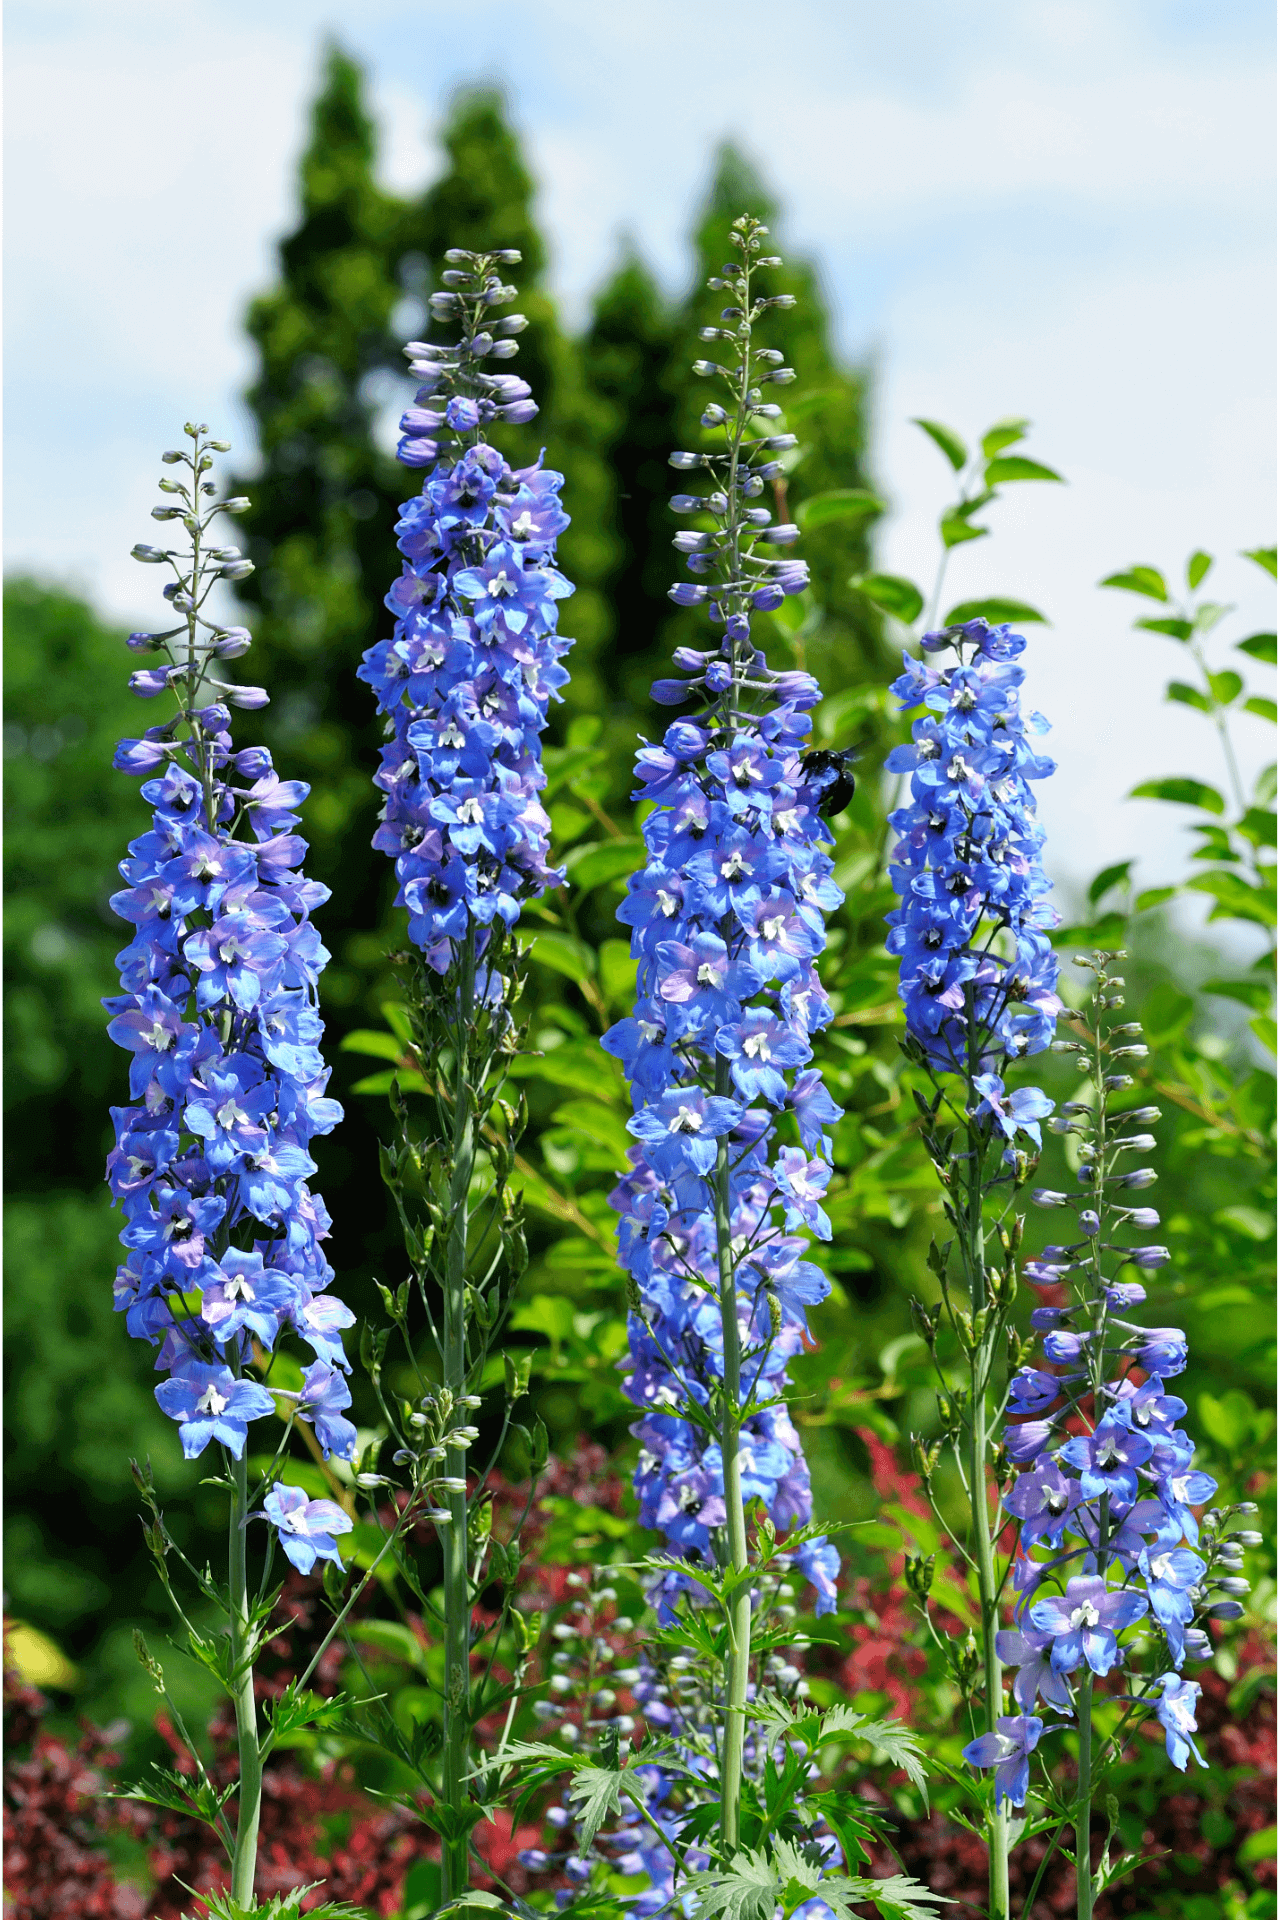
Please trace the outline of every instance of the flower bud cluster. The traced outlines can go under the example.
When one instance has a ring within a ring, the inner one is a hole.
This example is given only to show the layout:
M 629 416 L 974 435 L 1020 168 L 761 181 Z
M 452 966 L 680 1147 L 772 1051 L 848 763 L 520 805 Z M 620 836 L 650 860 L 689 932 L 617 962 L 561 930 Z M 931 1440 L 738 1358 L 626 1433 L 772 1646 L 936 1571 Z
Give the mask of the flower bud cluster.
M 722 529 L 693 559 L 720 574 L 709 607 L 725 634 L 718 650 L 677 652 L 688 681 L 659 682 L 654 694 L 667 703 L 698 694 L 698 716 L 674 722 L 636 761 L 647 863 L 632 879 L 618 917 L 629 926 L 638 972 L 635 1008 L 603 1040 L 627 1071 L 633 1100 L 631 1167 L 612 1196 L 630 1289 L 628 1394 L 644 1415 L 632 1430 L 643 1444 L 635 1482 L 643 1519 L 684 1555 L 707 1560 L 726 1521 L 725 1471 L 715 1427 L 726 1378 L 724 1308 L 731 1282 L 741 1348 L 738 1399 L 744 1413 L 738 1460 L 744 1501 L 760 1500 L 779 1530 L 809 1521 L 811 1505 L 807 1464 L 784 1400 L 787 1362 L 805 1345 L 808 1307 L 826 1297 L 829 1283 L 805 1255 L 807 1233 L 831 1237 L 822 1197 L 832 1172 L 830 1129 L 841 1117 L 811 1062 L 813 1037 L 832 1017 L 816 966 L 825 943 L 825 917 L 844 897 L 834 883 L 824 797 L 840 776 L 827 756 L 805 756 L 804 744 L 820 689 L 807 673 L 774 673 L 750 638 L 749 609 L 763 591 L 743 569 L 753 523 L 742 502 L 760 489 L 758 414 L 750 323 L 768 303 L 747 296 L 752 260 L 725 272 L 741 305 L 728 311 L 739 405 L 725 429 L 727 452 L 695 456 L 722 480 L 705 504 Z M 824 1612 L 834 1607 L 836 1552 L 826 1541 L 812 1540 L 798 1554 Z
M 341 1333 L 355 1318 L 328 1290 L 334 1275 L 322 1249 L 330 1217 L 308 1183 L 316 1171 L 309 1142 L 338 1123 L 342 1110 L 327 1094 L 316 986 L 328 957 L 309 916 L 329 895 L 300 871 L 307 844 L 294 832 L 307 785 L 279 779 L 264 748 L 233 749 L 227 706 L 206 701 L 207 664 L 234 630 L 214 627 L 199 612 L 215 579 L 226 575 L 225 550 L 202 545 L 212 512 L 197 511 L 217 443 L 193 425 L 191 452 L 164 456 L 191 469 L 190 488 L 161 482 L 189 505 L 190 554 L 164 553 L 178 580 L 167 597 L 186 612 L 186 646 L 173 646 L 176 633 L 140 637 L 170 654 L 165 682 L 178 698 L 175 719 L 116 749 L 116 768 L 152 774 L 141 789 L 152 810 L 151 829 L 131 842 L 113 908 L 135 931 L 118 960 L 122 992 L 106 1001 L 111 1039 L 131 1054 L 129 1105 L 111 1110 L 116 1137 L 106 1176 L 125 1219 L 115 1297 L 130 1332 L 157 1347 L 159 1405 L 177 1423 L 185 1456 L 195 1458 L 214 1439 L 241 1458 L 249 1421 L 277 1412 L 277 1397 L 313 1426 L 324 1453 L 353 1458 L 357 1434 L 343 1411 L 351 1402 Z M 325 1549 L 345 1516 L 297 1511 L 292 1489 L 275 1489 L 267 1508 L 295 1565 Z M 289 1332 L 313 1354 L 300 1394 L 274 1396 L 248 1374 L 249 1361 Z
M 454 250 L 444 288 L 431 297 L 433 315 L 461 327 L 455 344 L 410 343 L 405 352 L 420 383 L 416 405 L 403 415 L 399 459 L 428 471 L 420 495 L 404 504 L 396 530 L 404 568 L 386 597 L 395 633 L 368 651 L 358 675 L 374 688 L 389 734 L 375 781 L 386 797 L 374 845 L 393 858 L 411 937 L 437 971 L 444 972 L 470 925 L 515 924 L 522 902 L 560 880 L 546 863 L 550 823 L 538 796 L 545 783 L 539 752 L 549 704 L 569 677 L 559 662 L 573 642 L 556 634 L 557 602 L 574 590 L 554 565 L 556 538 L 570 523 L 558 500 L 563 476 L 536 465 L 514 471 L 485 435 L 494 424 L 527 422 L 538 411 L 525 381 L 487 370 L 488 363 L 515 355 L 522 316 L 492 321 L 492 310 L 515 296 L 492 269 L 520 258 L 512 251 L 474 256 Z
M 1108 971 L 1121 954 L 1100 954 L 1076 961 L 1095 973 L 1091 1041 L 1080 1053 L 1095 1082 L 1093 1100 L 1069 1103 L 1053 1126 L 1073 1140 L 1079 1194 L 1039 1190 L 1032 1198 L 1076 1213 L 1076 1233 L 1025 1267 L 1026 1278 L 1056 1303 L 1037 1306 L 1031 1324 L 1041 1337 L 1042 1364 L 1021 1366 L 1011 1381 L 1005 1442 L 1015 1473 L 1002 1503 L 1019 1524 L 1017 1628 L 998 1634 L 1000 1659 L 1017 1668 L 1012 1691 L 1022 1717 L 1012 1715 L 1000 1738 L 1034 1745 L 1044 1727 L 1032 1707 L 1071 1714 L 1078 1685 L 1126 1666 L 1156 1638 L 1171 1666 L 1141 1698 L 1164 1726 L 1169 1759 L 1184 1771 L 1194 1748 L 1196 1683 L 1180 1676 L 1185 1662 L 1210 1656 L 1209 1621 L 1239 1617 L 1244 1536 L 1227 1532 L 1228 1514 L 1199 1512 L 1218 1489 L 1215 1479 L 1195 1466 L 1195 1444 L 1180 1426 L 1188 1407 L 1166 1384 L 1188 1364 L 1185 1334 L 1175 1327 L 1143 1327 L 1126 1316 L 1147 1297 L 1142 1282 L 1125 1274 L 1156 1270 L 1171 1257 L 1165 1247 L 1131 1240 L 1160 1224 L 1154 1208 L 1130 1205 L 1128 1194 L 1155 1181 L 1152 1169 L 1130 1170 L 1128 1160 L 1156 1143 L 1143 1129 L 1159 1117 L 1159 1108 L 1119 1106 L 1134 1080 L 1109 1068 L 1143 1051 L 1135 1023 L 1114 1024 L 1106 1011 L 1121 1004 L 1123 981 Z M 1007 1756 L 979 1758 L 975 1763 L 1022 1770 L 1006 1776 L 1015 1805 L 1026 1795 L 1026 1767 Z
M 1039 860 L 1043 839 L 1029 782 L 1052 774 L 1055 763 L 1034 753 L 1027 734 L 1047 731 L 1047 723 L 1035 712 L 1024 721 L 1020 708 L 1022 636 L 982 619 L 923 636 L 924 661 L 904 655 L 904 672 L 891 688 L 906 709 L 927 709 L 913 724 L 911 742 L 893 750 L 886 763 L 890 772 L 910 775 L 910 803 L 890 815 L 898 837 L 889 874 L 901 903 L 889 917 L 888 950 L 901 956 L 900 991 L 910 1032 L 934 1068 L 979 1072 L 1048 1047 L 1061 1006 L 1056 990 L 1058 966 L 1047 936 L 1059 918 L 1044 898 L 1050 886 Z M 939 668 L 930 657 L 954 649 L 956 664 Z

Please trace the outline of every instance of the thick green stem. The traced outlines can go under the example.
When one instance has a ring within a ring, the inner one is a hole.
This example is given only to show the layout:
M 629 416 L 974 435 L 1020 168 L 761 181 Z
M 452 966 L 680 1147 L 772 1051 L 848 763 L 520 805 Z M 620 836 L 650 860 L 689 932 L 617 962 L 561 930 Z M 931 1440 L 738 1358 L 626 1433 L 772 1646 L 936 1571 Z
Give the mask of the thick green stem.
M 466 1780 L 470 1729 L 470 1670 L 471 1600 L 467 1548 L 467 1495 L 464 1489 L 448 1493 L 449 1524 L 443 1526 L 445 1645 L 443 1792 L 444 1804 L 458 1830 L 444 1839 L 442 1850 L 444 1900 L 460 1898 L 468 1888 L 468 1835 L 462 1818 L 468 1796 Z M 475 932 L 471 927 L 461 958 L 449 1231 L 443 1316 L 443 1387 L 452 1395 L 455 1409 L 467 1391 L 466 1340 L 466 1299 L 470 1189 L 475 1151 L 475 1133 L 468 1059 L 475 981 Z M 450 1475 L 465 1480 L 465 1453 L 457 1452 L 446 1460 Z
M 239 1782 L 235 1844 L 232 1866 L 232 1897 L 243 1906 L 253 1906 L 260 1810 L 262 1771 L 254 1690 L 253 1663 L 249 1656 L 250 1616 L 246 1568 L 247 1464 L 243 1456 L 233 1463 L 234 1490 L 229 1526 L 229 1567 L 231 1644 L 234 1676 L 233 1689 L 239 1756 Z
M 737 1309 L 737 1295 L 729 1218 L 729 1154 L 727 1138 L 721 1137 L 718 1148 L 715 1189 L 720 1308 L 724 1350 L 724 1374 L 721 1425 L 721 1440 L 729 1571 L 744 1573 L 749 1565 L 740 1465 L 740 1433 L 741 1345 Z M 744 1584 L 729 1601 L 721 1789 L 721 1836 L 726 1853 L 740 1847 L 741 1792 L 751 1646 L 752 1614 L 750 1588 Z M 717 1082 L 727 1076 L 727 1062 L 717 1061 Z
M 1092 1920 L 1094 1905 L 1093 1879 L 1091 1863 L 1092 1755 L 1092 1718 L 1093 1674 L 1086 1666 L 1077 1685 L 1077 1709 L 1079 1749 L 1075 1836 L 1077 1904 L 1077 1920 Z

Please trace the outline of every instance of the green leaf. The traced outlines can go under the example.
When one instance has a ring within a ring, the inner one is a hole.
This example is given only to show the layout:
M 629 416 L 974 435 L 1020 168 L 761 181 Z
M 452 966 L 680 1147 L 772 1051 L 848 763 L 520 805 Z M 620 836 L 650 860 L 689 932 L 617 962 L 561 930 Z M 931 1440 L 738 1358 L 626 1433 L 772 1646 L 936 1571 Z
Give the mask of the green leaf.
M 1270 980 L 1260 978 L 1233 980 L 1210 980 L 1201 984 L 1200 991 L 1233 1000 L 1257 1012 L 1265 1012 L 1271 1005 L 1274 990 Z
M 1169 617 L 1141 619 L 1134 622 L 1135 629 L 1154 632 L 1182 641 L 1189 640 L 1194 629 L 1192 623 L 1181 618 Z
M 1188 558 L 1186 573 L 1189 590 L 1194 591 L 1205 577 L 1213 564 L 1213 557 L 1202 550 L 1197 550 Z
M 1027 429 L 1031 424 L 1028 418 L 1010 417 L 996 422 L 981 438 L 981 446 L 984 456 L 989 460 L 1006 448 L 1024 438 Z
M 947 550 L 966 542 L 988 537 L 989 529 L 971 524 L 971 514 L 987 503 L 988 495 L 982 499 L 950 507 L 941 515 L 938 523 L 940 535 Z
M 532 935 L 532 957 L 535 961 L 580 983 L 590 978 L 594 967 L 594 957 L 585 943 L 568 934 L 552 930 L 535 930 Z
M 1263 719 L 1275 726 L 1277 718 L 1277 705 L 1276 700 L 1262 696 L 1252 696 L 1244 702 L 1243 710 Z
M 581 1099 L 566 1103 L 555 1110 L 551 1117 L 551 1124 L 569 1127 L 593 1140 L 615 1155 L 621 1167 L 626 1168 L 628 1151 L 635 1143 L 634 1137 L 628 1133 L 621 1115 L 595 1100 Z
M 512 1060 L 508 1069 L 510 1077 L 517 1079 L 536 1079 L 602 1098 L 608 1093 L 621 1096 L 625 1089 L 620 1066 L 603 1053 L 597 1041 L 572 1040 L 540 1053 L 520 1054 Z
M 943 453 L 955 471 L 960 472 L 967 463 L 969 456 L 965 443 L 953 430 L 939 423 L 915 416 L 911 422 L 918 426 L 930 437 Z
M 1263 1046 L 1274 1055 L 1277 1051 L 1278 1032 L 1276 1018 L 1262 1016 L 1249 1022 L 1250 1030 Z
M 1277 664 L 1277 635 L 1273 632 L 1258 632 L 1237 643 L 1238 650 L 1263 663 L 1273 665 Z
M 1106 893 L 1119 883 L 1128 881 L 1133 863 L 1131 859 L 1116 864 L 1100 871 L 1091 883 L 1088 892 L 1088 898 L 1091 905 L 1096 905 Z
M 1253 845 L 1275 847 L 1277 843 L 1277 818 L 1275 810 L 1256 807 L 1249 807 L 1236 824 L 1236 831 Z
M 352 1704 L 347 1695 L 341 1694 L 325 1697 L 298 1688 L 296 1681 L 290 1681 L 282 1693 L 266 1704 L 265 1713 L 268 1729 L 275 1744 L 291 1733 L 307 1727 L 340 1727 L 350 1718 L 349 1710 Z
M 321 1881 L 296 1887 L 264 1904 L 242 1905 L 225 1888 L 196 1896 L 205 1910 L 209 1920 L 299 1920 L 302 1899 L 324 1885 Z M 344 1902 L 326 1901 L 307 1910 L 306 1920 L 367 1920 L 367 1911 Z
M 1186 683 L 1175 681 L 1167 684 L 1165 691 L 1165 697 L 1169 702 L 1185 704 L 1207 714 L 1212 711 L 1212 705 L 1208 697 L 1200 690 Z
M 1275 1858 L 1277 1850 L 1277 1829 L 1274 1824 L 1268 1828 L 1260 1829 L 1249 1836 L 1237 1852 L 1237 1863 L 1248 1866 L 1255 1862 Z M 1274 548 L 1271 552 L 1273 564 L 1271 569 L 1274 573 Z
M 352 1638 L 393 1657 L 419 1671 L 424 1671 L 426 1666 L 426 1650 L 409 1627 L 401 1622 L 385 1620 L 361 1620 L 350 1624 L 349 1629 Z
M 798 505 L 795 515 L 797 525 L 806 532 L 837 522 L 863 519 L 886 512 L 886 504 L 868 489 L 846 488 L 831 490 L 811 496 Z
M 985 471 L 985 477 L 988 487 L 1018 481 L 1047 481 L 1063 483 L 1061 474 L 1041 463 L 1022 456 L 1013 455 L 996 458 L 988 461 Z
M 1009 597 L 993 596 L 959 603 L 946 614 L 943 622 L 945 626 L 959 625 L 984 617 L 994 625 L 1010 622 L 1049 624 L 1045 616 L 1028 603 Z
M 1229 1457 L 1237 1454 L 1253 1435 L 1257 1410 L 1251 1398 L 1239 1388 L 1231 1388 L 1219 1398 L 1203 1392 L 1198 1396 L 1197 1409 L 1200 1426 L 1217 1445 L 1224 1449 Z
M 1157 569 L 1143 565 L 1138 565 L 1107 577 L 1099 583 L 1101 587 L 1118 589 L 1136 593 L 1161 602 L 1167 602 L 1169 597 L 1164 578 Z
M 1178 891 L 1177 886 L 1165 886 L 1143 891 L 1137 896 L 1134 903 L 1135 911 L 1142 912 L 1163 904 L 1175 896 Z
M 344 1035 L 340 1043 L 340 1050 L 366 1055 L 398 1063 L 404 1058 L 404 1046 L 393 1034 L 376 1030 L 357 1029 Z
M 1208 677 L 1214 698 L 1220 706 L 1229 706 L 1243 689 L 1243 681 L 1241 676 L 1232 669 L 1218 672 L 1211 672 Z
M 1238 918 L 1264 926 L 1274 926 L 1276 917 L 1274 895 L 1268 897 L 1261 888 L 1252 887 L 1239 874 L 1218 869 L 1192 877 L 1186 884 L 1189 889 L 1210 895 L 1219 903 L 1210 915 L 1210 919 Z
M 624 1769 L 611 1770 L 588 1764 L 576 1771 L 568 1789 L 568 1796 L 577 1808 L 582 1831 L 578 1846 L 579 1853 L 584 1855 L 607 1816 L 621 1813 L 621 1791 L 626 1780 Z
M 353 1084 L 352 1092 L 364 1094 L 386 1094 L 390 1092 L 394 1083 L 398 1082 L 402 1090 L 422 1093 L 427 1091 L 426 1079 L 416 1070 L 390 1069 L 365 1077 Z
M 216 1829 L 221 1810 L 236 1789 L 234 1781 L 218 1794 L 205 1782 L 193 1776 L 187 1776 L 152 1762 L 140 1781 L 118 1793 L 111 1793 L 107 1797 L 133 1799 L 196 1819 Z
M 860 591 L 875 604 L 905 624 L 911 624 L 919 616 L 924 604 L 923 596 L 915 585 L 905 577 L 875 572 L 852 577 L 848 584 Z
M 630 838 L 588 843 L 576 846 L 565 856 L 564 864 L 576 887 L 584 892 L 636 870 L 645 864 L 646 855 L 643 841 L 638 838 Z
M 1174 777 L 1142 783 L 1131 790 L 1128 798 L 1150 798 L 1183 805 L 1195 806 L 1218 815 L 1225 813 L 1225 800 L 1216 789 L 1191 777 Z
M 1250 559 L 1270 574 L 1273 579 L 1277 577 L 1277 550 L 1275 546 L 1242 551 L 1242 557 Z

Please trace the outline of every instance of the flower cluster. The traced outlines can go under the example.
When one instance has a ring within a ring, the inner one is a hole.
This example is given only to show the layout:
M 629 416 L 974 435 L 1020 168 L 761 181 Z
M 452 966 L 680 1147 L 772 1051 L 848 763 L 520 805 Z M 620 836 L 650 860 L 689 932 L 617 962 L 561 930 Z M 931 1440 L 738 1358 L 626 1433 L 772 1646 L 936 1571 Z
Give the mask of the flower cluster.
M 413 342 L 405 350 L 421 383 L 416 405 L 403 415 L 399 457 L 407 466 L 429 469 L 419 496 L 405 503 L 396 529 L 404 568 L 385 599 L 395 619 L 394 636 L 370 649 L 358 674 L 375 689 L 389 735 L 375 781 L 387 798 L 373 844 L 393 858 L 411 937 L 437 971 L 444 972 L 471 925 L 515 924 L 522 901 L 560 880 L 546 861 L 550 823 L 538 796 L 545 782 L 538 745 L 550 701 L 569 677 L 559 662 L 573 642 L 556 634 L 557 603 L 574 589 L 554 565 L 556 539 L 570 523 L 558 500 L 563 476 L 537 465 L 514 470 L 484 436 L 492 424 L 528 422 L 538 411 L 525 381 L 485 369 L 516 354 L 522 315 L 491 322 L 491 311 L 515 296 L 492 269 L 520 259 L 514 251 L 478 256 L 455 250 L 445 289 L 431 297 L 435 318 L 459 322 L 462 337 L 452 346 Z
M 1016 1471 L 1002 1502 L 1019 1526 L 1016 1626 L 996 1638 L 1000 1659 L 1016 1669 L 1012 1691 L 1018 1711 L 965 1751 L 975 1765 L 996 1765 L 997 1791 L 1021 1805 L 1027 1791 L 1027 1756 L 1045 1729 L 1035 1706 L 1064 1715 L 1078 1711 L 1078 1687 L 1127 1666 L 1138 1652 L 1162 1641 L 1169 1665 L 1148 1693 L 1135 1673 L 1132 1711 L 1155 1709 L 1173 1765 L 1185 1769 L 1194 1746 L 1196 1682 L 1181 1677 L 1184 1662 L 1210 1656 L 1207 1621 L 1240 1617 L 1242 1549 L 1260 1536 L 1225 1532 L 1226 1515 L 1199 1512 L 1216 1492 L 1216 1481 L 1195 1466 L 1195 1445 L 1179 1425 L 1188 1408 L 1167 1386 L 1187 1366 L 1186 1336 L 1176 1327 L 1145 1328 L 1126 1316 L 1147 1297 L 1137 1274 L 1158 1269 L 1171 1257 L 1164 1246 L 1130 1241 L 1160 1224 L 1156 1210 L 1132 1201 L 1157 1178 L 1152 1168 L 1128 1164 L 1157 1144 L 1144 1128 L 1159 1117 L 1159 1108 L 1124 1106 L 1134 1082 L 1127 1063 L 1147 1053 L 1137 1023 L 1106 1025 L 1105 1010 L 1118 1005 L 1123 981 L 1107 972 L 1115 954 L 1082 961 L 1094 970 L 1093 1053 L 1082 1051 L 1078 1066 L 1095 1077 L 1094 1100 L 1070 1103 L 1050 1125 L 1072 1141 L 1080 1193 L 1036 1190 L 1041 1206 L 1075 1209 L 1076 1234 L 1025 1267 L 1028 1282 L 1059 1300 L 1070 1286 L 1071 1303 L 1037 1305 L 1031 1323 L 1041 1338 L 1042 1365 L 1022 1365 L 1011 1380 L 1005 1444 Z
M 792 377 L 772 349 L 750 349 L 750 320 L 786 296 L 751 303 L 739 268 L 712 282 L 744 302 L 721 316 L 739 324 L 703 332 L 736 343 L 742 391 L 734 414 L 709 406 L 703 425 L 725 427 L 726 452 L 671 455 L 677 470 L 708 469 L 714 486 L 707 496 L 676 496 L 677 512 L 706 514 L 715 530 L 676 536 L 693 572 L 718 571 L 717 587 L 672 588 L 677 603 L 704 601 L 725 634 L 719 648 L 676 652 L 684 678 L 657 682 L 654 698 L 670 706 L 698 696 L 698 717 L 677 720 L 636 758 L 647 865 L 633 877 L 618 917 L 629 926 L 638 970 L 634 1013 L 611 1028 L 603 1044 L 624 1064 L 633 1096 L 631 1168 L 612 1195 L 631 1304 L 629 1396 L 642 1410 L 637 1488 L 642 1518 L 684 1556 L 709 1560 L 732 1498 L 716 1427 L 723 1399 L 735 1407 L 740 1502 L 759 1500 L 777 1528 L 807 1524 L 811 1509 L 808 1469 L 785 1400 L 787 1362 L 804 1346 L 807 1309 L 829 1292 L 824 1275 L 805 1257 L 808 1233 L 831 1237 L 822 1199 L 832 1171 L 830 1128 L 841 1117 L 811 1062 L 813 1037 L 832 1017 L 816 966 L 825 943 L 825 917 L 843 898 L 833 880 L 825 802 L 843 775 L 833 756 L 803 752 L 820 687 L 807 672 L 773 672 L 750 638 L 750 607 L 769 607 L 806 584 L 804 563 L 755 557 L 755 543 L 787 544 L 797 533 L 754 505 L 794 437 L 758 434 L 777 411 L 750 381 Z M 834 1607 L 836 1552 L 824 1539 L 807 1539 L 797 1555 L 824 1612 Z M 695 371 L 740 376 L 701 361 Z
M 1039 862 L 1043 836 L 1028 782 L 1052 774 L 1055 763 L 1034 753 L 1027 734 L 1048 730 L 1039 713 L 1023 720 L 1020 703 L 1022 636 L 982 619 L 923 636 L 926 657 L 954 649 L 957 663 L 945 668 L 904 655 L 904 672 L 891 688 L 907 709 L 927 709 L 913 724 L 911 742 L 893 750 L 886 763 L 891 772 L 910 775 L 910 803 L 891 814 L 898 837 L 890 870 L 893 888 L 903 903 L 889 915 L 888 949 L 901 957 L 900 991 L 910 1032 L 935 1068 L 977 1072 L 1045 1049 L 1062 1005 L 1056 993 L 1057 963 L 1046 935 L 1058 919 L 1044 898 L 1050 885 Z M 1010 1119 L 997 1072 L 989 1089 L 998 1118 Z
M 341 1334 L 355 1317 L 328 1289 L 334 1275 L 322 1249 L 330 1218 L 308 1182 L 317 1170 L 308 1146 L 342 1117 L 327 1094 L 316 983 L 328 957 L 310 917 L 328 893 L 300 871 L 307 844 L 294 832 L 307 785 L 280 779 L 265 748 L 233 749 L 228 705 L 208 699 L 210 662 L 246 651 L 249 634 L 211 622 L 201 610 L 215 581 L 249 570 L 235 549 L 209 547 L 204 537 L 215 514 L 249 504 L 232 500 L 205 507 L 212 458 L 205 428 L 187 427 L 191 450 L 163 456 L 190 469 L 190 483 L 160 482 L 182 505 L 156 509 L 158 517 L 181 517 L 193 540 L 190 554 L 140 546 L 137 558 L 171 566 L 176 579 L 164 592 L 183 622 L 167 633 L 130 635 L 132 649 L 165 654 L 167 665 L 134 676 L 134 690 L 149 698 L 167 687 L 178 697 L 175 717 L 117 748 L 115 767 L 148 777 L 141 790 L 153 813 L 149 830 L 132 841 L 112 907 L 135 931 L 118 959 L 122 992 L 106 1001 L 111 1039 L 130 1053 L 130 1104 L 111 1110 L 116 1137 L 106 1176 L 125 1219 L 115 1297 L 130 1332 L 158 1347 L 159 1405 L 178 1425 L 184 1453 L 194 1459 L 215 1439 L 240 1459 L 250 1421 L 276 1412 L 276 1399 L 248 1371 L 251 1361 L 291 1331 L 315 1356 L 294 1399 L 297 1417 L 311 1423 L 324 1452 L 352 1458 L 356 1444 Z M 266 694 L 212 683 L 238 705 L 262 706 Z M 282 1509 L 276 1518 L 287 1550 L 292 1537 Z

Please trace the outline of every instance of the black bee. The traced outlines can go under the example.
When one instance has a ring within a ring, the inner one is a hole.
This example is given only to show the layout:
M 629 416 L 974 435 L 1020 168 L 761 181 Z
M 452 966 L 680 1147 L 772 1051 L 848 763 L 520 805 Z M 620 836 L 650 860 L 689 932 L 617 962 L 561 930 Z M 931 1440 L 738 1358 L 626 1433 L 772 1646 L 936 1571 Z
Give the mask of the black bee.
M 839 752 L 815 749 L 803 754 L 800 767 L 807 781 L 811 781 L 830 770 L 836 776 L 822 788 L 818 804 L 818 813 L 825 818 L 830 818 L 842 812 L 852 798 L 855 791 L 855 782 L 850 764 L 856 757 L 852 749 Z

